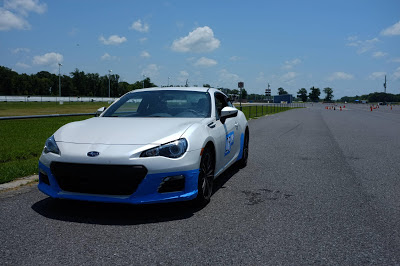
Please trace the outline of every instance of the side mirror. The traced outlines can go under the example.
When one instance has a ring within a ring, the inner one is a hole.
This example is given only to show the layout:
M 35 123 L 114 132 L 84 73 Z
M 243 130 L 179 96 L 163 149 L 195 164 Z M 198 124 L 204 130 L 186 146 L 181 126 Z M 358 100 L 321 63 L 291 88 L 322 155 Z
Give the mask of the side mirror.
M 102 107 L 98 109 L 95 114 L 95 117 L 99 117 L 105 110 L 107 108 L 104 107 Z
M 221 110 L 221 114 L 220 119 L 223 124 L 224 124 L 227 118 L 237 117 L 238 111 L 236 108 L 227 106 Z

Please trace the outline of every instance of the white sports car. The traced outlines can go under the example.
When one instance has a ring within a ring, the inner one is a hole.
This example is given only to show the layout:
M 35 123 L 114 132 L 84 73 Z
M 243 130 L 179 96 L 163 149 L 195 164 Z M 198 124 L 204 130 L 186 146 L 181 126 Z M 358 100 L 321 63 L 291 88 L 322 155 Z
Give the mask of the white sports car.
M 216 89 L 202 88 L 175 88 L 170 87 L 137 90 L 127 93 L 106 109 L 99 109 L 100 116 L 81 121 L 70 123 L 60 128 L 47 140 L 39 161 L 39 190 L 52 197 L 78 200 L 140 204 L 192 200 L 199 204 L 205 204 L 209 202 L 212 192 L 214 179 L 230 166 L 236 162 L 243 167 L 247 164 L 249 136 L 248 124 L 244 114 L 232 105 L 225 94 Z

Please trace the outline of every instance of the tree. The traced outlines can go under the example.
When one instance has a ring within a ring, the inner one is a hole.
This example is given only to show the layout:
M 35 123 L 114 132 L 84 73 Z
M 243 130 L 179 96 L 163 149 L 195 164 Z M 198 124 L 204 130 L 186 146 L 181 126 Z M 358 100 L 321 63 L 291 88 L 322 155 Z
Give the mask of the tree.
M 12 79 L 18 77 L 18 73 L 14 71 L 13 71 L 9 68 L 1 66 L 0 67 L 0 95 L 15 95 L 14 87 L 12 85 Z
M 312 87 L 311 89 L 310 87 L 311 92 L 309 93 L 309 97 L 311 101 L 316 102 L 320 101 L 319 100 L 319 97 L 321 93 L 319 88 Z
M 301 99 L 304 102 L 306 102 L 308 97 L 307 94 L 307 90 L 305 88 L 301 88 L 297 93 L 298 94 L 297 97 Z
M 324 101 L 329 102 L 331 102 L 333 97 L 334 97 L 333 93 L 333 89 L 332 88 L 326 87 L 327 88 L 323 88 L 325 89 L 323 90 L 326 95 Z
M 208 84 L 203 84 L 203 87 L 207 88 L 211 88 L 212 87 Z
M 247 91 L 243 88 L 242 91 L 242 99 L 246 99 L 248 95 Z
M 98 73 L 86 73 L 77 69 L 76 69 L 68 75 L 61 75 L 61 88 L 62 96 L 87 96 L 104 97 L 108 96 L 109 81 L 110 82 L 111 94 L 112 97 L 117 97 L 129 91 L 142 88 L 157 87 L 149 78 L 130 84 L 126 82 L 119 82 L 120 78 L 118 74 L 100 76 Z M 59 76 L 45 71 L 41 71 L 36 74 L 28 75 L 24 73 L 23 74 L 19 74 L 6 67 L 0 66 L 0 95 L 59 95 Z
M 283 95 L 288 94 L 287 90 L 286 92 L 281 86 L 279 89 L 278 87 L 278 93 L 279 95 Z

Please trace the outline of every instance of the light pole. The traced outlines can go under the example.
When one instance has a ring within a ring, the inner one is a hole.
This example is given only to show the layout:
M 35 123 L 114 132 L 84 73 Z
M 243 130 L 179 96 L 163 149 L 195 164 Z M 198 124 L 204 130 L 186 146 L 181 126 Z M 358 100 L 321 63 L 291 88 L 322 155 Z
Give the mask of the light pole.
M 144 74 L 143 76 L 143 87 L 144 89 L 144 85 L 146 76 Z
M 170 77 L 168 77 L 168 86 L 169 88 Z
M 110 98 L 110 77 L 112 70 L 108 70 L 109 74 L 108 76 L 109 80 L 109 87 L 108 98 Z
M 61 63 L 58 63 L 59 69 L 59 97 L 61 97 L 61 80 L 60 73 L 60 69 L 62 65 Z

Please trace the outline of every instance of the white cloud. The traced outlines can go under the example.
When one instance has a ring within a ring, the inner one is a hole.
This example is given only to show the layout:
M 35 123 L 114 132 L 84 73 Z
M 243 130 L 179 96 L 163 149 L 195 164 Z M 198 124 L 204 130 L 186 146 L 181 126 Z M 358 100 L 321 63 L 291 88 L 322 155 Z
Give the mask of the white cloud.
M 197 61 L 196 61 L 194 65 L 197 66 L 205 67 L 209 67 L 217 65 L 217 61 L 215 60 L 204 57 L 199 58 Z
M 189 75 L 189 73 L 187 71 L 183 70 L 179 72 L 180 76 L 188 77 Z
M 178 81 L 182 83 L 186 82 L 187 78 L 188 80 L 189 74 L 187 71 L 183 70 L 179 72 Z
M 369 79 L 374 80 L 381 79 L 387 74 L 384 72 L 374 72 L 369 75 Z
M 380 51 L 376 51 L 378 52 L 375 52 L 371 55 L 375 58 L 379 58 L 383 57 L 387 55 L 387 53 Z
M 17 54 L 22 52 L 29 53 L 30 51 L 30 49 L 28 48 L 15 48 L 17 49 L 13 49 L 12 52 L 13 54 Z
M 5 9 L 0 7 L 0 31 L 7 31 L 13 29 L 26 30 L 31 28 L 30 24 L 23 18 Z
M 186 36 L 176 40 L 172 43 L 171 49 L 177 52 L 210 52 L 216 49 L 220 46 L 220 41 L 214 37 L 213 30 L 207 26 L 203 27 L 199 27 L 197 28 Z
M 291 69 L 296 65 L 300 64 L 301 62 L 301 60 L 297 58 L 295 59 L 294 59 L 290 61 L 285 61 L 284 66 L 281 68 L 286 69 Z
M 394 81 L 395 80 L 396 80 L 400 79 L 400 67 L 398 67 L 393 74 Z
M 257 75 L 256 81 L 259 83 L 264 83 L 266 82 L 266 78 L 264 72 L 259 72 L 258 77 Z
M 400 21 L 391 26 L 381 31 L 381 35 L 385 36 L 389 36 L 400 35 Z
M 122 43 L 127 41 L 126 37 L 121 37 L 117 35 L 112 35 L 107 39 L 106 39 L 102 36 L 99 37 L 99 39 L 103 44 L 108 45 L 118 45 Z
M 102 56 L 101 55 L 101 60 L 104 61 L 110 60 L 109 61 L 113 60 L 117 60 L 119 58 L 115 56 L 111 56 L 110 54 L 106 53 Z
M 335 72 L 331 74 L 327 79 L 328 81 L 341 80 L 349 80 L 354 78 L 353 75 L 343 72 Z
M 348 43 L 345 45 L 352 47 L 357 47 L 357 53 L 360 54 L 364 53 L 374 48 L 376 43 L 380 42 L 378 38 L 374 38 L 369 40 L 359 40 L 357 36 L 352 36 L 347 38 Z
M 47 5 L 39 2 L 39 0 L 5 0 L 3 7 L 0 7 L 0 31 L 7 31 L 12 29 L 27 30 L 32 27 L 26 19 L 26 18 L 30 12 L 34 12 L 39 14 L 43 14 L 47 9 Z
M 229 83 L 227 84 L 236 83 L 240 81 L 240 77 L 237 74 L 231 73 L 225 69 L 221 69 L 223 70 L 219 71 L 219 82 L 224 83 Z
M 141 32 L 148 32 L 149 30 L 149 25 L 146 23 L 142 23 L 142 22 L 140 19 L 134 22 L 133 23 L 130 28 L 131 29 Z
M 150 56 L 150 54 L 146 51 L 142 51 L 140 55 L 141 57 L 145 58 L 149 58 Z
M 229 58 L 231 61 L 237 61 L 241 60 L 241 57 L 237 56 L 233 56 Z
M 298 73 L 294 72 L 289 72 L 287 73 L 283 75 L 282 75 L 281 79 L 283 82 L 290 83 L 298 76 Z
M 25 16 L 27 16 L 29 12 L 34 12 L 39 14 L 43 14 L 47 9 L 47 5 L 45 4 L 40 3 L 39 0 L 5 0 L 4 2 L 4 6 L 6 9 L 10 9 L 15 11 Z
M 51 52 L 52 53 L 47 53 L 43 55 L 39 56 L 34 56 L 33 60 L 33 64 L 38 65 L 42 65 L 46 66 L 51 65 L 56 65 L 63 62 L 63 56 L 60 54 L 59 53 Z
M 158 76 L 160 67 L 155 64 L 151 64 L 149 65 L 143 69 L 143 70 L 141 74 L 147 76 L 145 77 L 150 77 L 150 78 Z
M 143 43 L 147 41 L 149 39 L 145 37 L 142 38 L 140 38 L 139 41 L 141 43 Z
M 24 63 L 18 62 L 16 64 L 17 67 L 26 69 L 32 67 L 29 65 Z
M 400 58 L 394 58 L 389 61 L 391 62 L 400 63 Z

